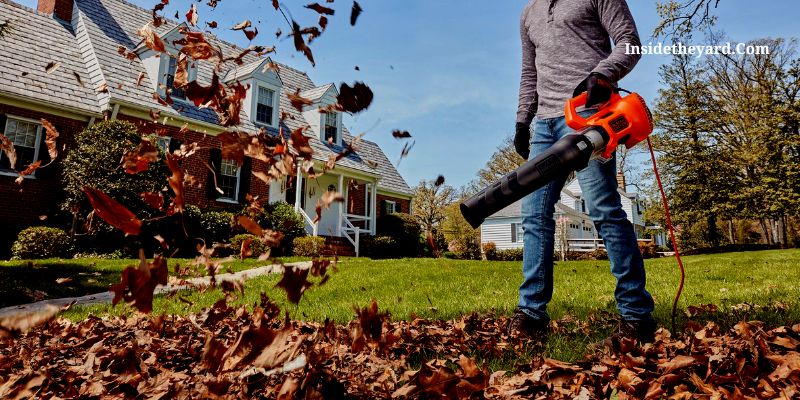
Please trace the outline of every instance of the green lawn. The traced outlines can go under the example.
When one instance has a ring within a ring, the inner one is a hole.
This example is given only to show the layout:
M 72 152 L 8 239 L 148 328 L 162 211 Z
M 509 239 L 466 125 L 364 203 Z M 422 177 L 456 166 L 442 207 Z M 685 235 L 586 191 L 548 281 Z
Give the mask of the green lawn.
M 344 259 L 338 265 L 338 270 L 324 286 L 314 287 L 305 293 L 299 306 L 288 304 L 284 292 L 274 287 L 279 276 L 266 276 L 253 279 L 246 283 L 244 297 L 237 302 L 251 305 L 259 302 L 260 292 L 265 292 L 280 305 L 290 311 L 293 318 L 319 321 L 329 318 L 345 323 L 354 317 L 352 306 L 365 306 L 373 298 L 377 299 L 380 308 L 391 312 L 394 319 L 406 319 L 414 315 L 427 318 L 452 319 L 472 312 L 509 314 L 517 303 L 517 287 L 521 279 L 520 262 L 489 262 L 436 259 L 373 260 L 365 259 Z M 800 250 L 784 250 L 719 254 L 684 257 L 687 275 L 681 307 L 711 303 L 718 305 L 721 313 L 710 317 L 725 326 L 742 319 L 760 319 L 773 324 L 800 321 L 800 295 Z M 602 261 L 558 262 L 555 272 L 555 294 L 550 308 L 551 316 L 556 319 L 568 314 L 584 319 L 601 311 L 614 311 L 614 281 L 607 262 Z M 656 299 L 656 317 L 661 324 L 668 327 L 672 302 L 677 287 L 679 272 L 674 258 L 647 260 L 648 288 Z M 183 299 L 192 302 L 192 306 L 164 295 L 156 299 L 154 313 L 182 313 L 195 312 L 210 305 L 222 296 L 218 291 L 180 293 Z M 585 345 L 608 334 L 607 328 L 601 328 L 591 335 L 583 337 L 553 337 L 549 346 L 550 355 L 566 361 L 580 356 Z M 69 318 L 80 319 L 89 314 L 117 314 L 131 312 L 127 307 L 92 306 L 76 308 L 66 313 Z M 750 311 L 733 311 L 731 306 L 746 303 L 760 306 Z
M 18 261 L 0 261 L 0 308 L 39 300 L 55 298 L 72 297 L 103 292 L 113 283 L 119 282 L 121 273 L 125 267 L 138 264 L 139 260 L 123 259 L 116 260 L 100 259 L 48 259 L 44 260 Z M 237 261 L 226 263 L 225 273 L 229 269 L 234 272 L 269 264 L 268 262 L 254 260 Z M 194 260 L 184 259 L 169 259 L 170 274 L 173 274 L 176 264 L 184 267 L 192 264 Z M 297 261 L 301 258 L 285 258 L 285 262 Z M 69 282 L 57 283 L 57 279 L 69 278 Z

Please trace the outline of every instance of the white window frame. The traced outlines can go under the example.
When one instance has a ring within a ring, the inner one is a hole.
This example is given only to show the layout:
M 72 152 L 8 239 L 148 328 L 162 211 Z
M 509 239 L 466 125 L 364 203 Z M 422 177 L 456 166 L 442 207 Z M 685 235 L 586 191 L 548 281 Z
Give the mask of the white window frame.
M 167 78 L 169 71 L 169 64 L 172 57 L 167 54 L 160 54 L 159 76 L 158 78 L 157 93 L 164 98 L 166 95 L 166 90 L 169 89 L 167 85 Z M 190 60 L 187 55 L 187 67 L 188 81 L 190 82 L 197 79 L 197 68 L 194 61 Z M 190 104 L 191 102 L 188 98 L 170 97 L 175 102 L 186 104 Z M 175 58 L 176 64 L 176 70 L 178 60 L 179 59 Z
M 254 124 L 261 126 L 273 127 L 277 127 L 278 111 L 278 107 L 275 106 L 276 102 L 279 102 L 279 91 L 271 86 L 257 83 L 254 87 L 253 92 L 253 108 L 252 112 Z M 271 117 L 272 121 L 271 123 L 264 122 L 258 120 L 258 111 L 257 113 L 260 97 L 261 88 L 262 89 L 272 92 L 272 113 Z
M 33 124 L 38 126 L 34 148 L 34 158 L 32 162 L 39 160 L 39 154 L 41 146 L 41 139 L 44 128 L 40 120 L 33 119 L 15 116 L 16 115 L 6 114 L 6 121 L 2 131 L 4 134 L 8 132 L 8 125 L 10 120 L 14 120 Z M 20 174 L 17 172 L 11 172 L 11 170 L 4 170 L 0 170 L 0 175 L 17 177 Z M 36 171 L 28 175 L 24 176 L 25 179 L 36 179 L 35 175 Z M 4 157 L 6 153 L 0 152 L 0 158 Z M 16 169 L 20 167 L 20 165 L 15 165 Z
M 170 136 L 157 136 L 155 139 L 155 143 L 156 147 L 162 150 L 165 154 L 170 152 L 170 147 L 172 139 L 172 137 Z
M 236 184 L 234 192 L 234 198 L 225 197 L 221 194 L 216 200 L 220 202 L 235 204 L 239 204 L 238 197 L 239 199 L 239 195 L 241 180 L 241 166 L 237 165 L 235 160 L 229 159 L 222 159 L 220 163 L 219 174 L 221 176 L 223 176 L 222 171 L 222 163 L 228 161 L 233 162 L 236 166 L 237 170 L 236 175 Z M 229 175 L 223 175 L 227 177 L 232 177 Z
M 320 133 L 320 140 L 324 143 L 328 142 L 326 137 L 328 124 L 327 124 L 329 116 L 332 115 L 334 116 L 334 120 L 336 131 L 334 137 L 333 143 L 340 146 L 342 137 L 341 132 L 341 114 L 337 112 L 326 112 L 321 114 L 321 118 L 322 117 Z
M 387 215 L 389 214 L 393 214 L 398 212 L 397 209 L 398 204 L 396 201 L 390 200 L 384 200 L 387 207 L 386 206 L 386 211 Z M 389 206 L 389 205 L 391 205 L 391 211 Z
M 510 243 L 519 243 L 523 241 L 524 230 L 521 223 L 515 222 L 510 224 L 511 232 L 511 237 Z

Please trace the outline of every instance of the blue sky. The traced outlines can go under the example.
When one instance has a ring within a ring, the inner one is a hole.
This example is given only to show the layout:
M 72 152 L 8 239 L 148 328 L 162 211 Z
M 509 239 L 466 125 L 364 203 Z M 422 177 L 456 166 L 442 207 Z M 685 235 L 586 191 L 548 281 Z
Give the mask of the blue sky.
M 364 81 L 375 91 L 375 102 L 366 112 L 344 120 L 353 133 L 367 132 L 365 138 L 378 142 L 393 162 L 397 164 L 404 143 L 393 139 L 390 133 L 393 129 L 409 130 L 417 142 L 409 155 L 397 168 L 412 187 L 421 179 L 434 179 L 441 173 L 450 185 L 459 186 L 471 181 L 506 136 L 512 134 L 515 118 L 520 57 L 518 25 L 520 11 L 526 2 L 521 0 L 486 1 L 466 0 L 359 0 L 364 10 L 355 28 L 349 25 L 350 0 L 336 0 L 333 6 L 337 11 L 324 34 L 311 45 L 318 65 L 314 68 L 295 52 L 291 41 L 284 38 L 275 43 L 273 34 L 279 26 L 284 32 L 290 31 L 285 21 L 271 6 L 269 0 L 226 0 L 212 12 L 203 2 L 197 3 L 201 21 L 216 20 L 220 27 L 213 31 L 223 38 L 243 46 L 249 44 L 242 33 L 226 29 L 245 19 L 251 19 L 261 32 L 253 43 L 277 46 L 278 53 L 272 58 L 306 71 L 316 83 Z M 797 22 L 800 18 L 797 0 L 722 0 L 717 11 L 719 28 L 737 42 L 763 37 L 800 37 Z M 653 103 L 659 87 L 658 68 L 669 56 L 644 56 L 637 68 L 620 84 L 639 93 Z M 655 40 L 650 37 L 658 19 L 654 0 L 630 0 L 630 5 L 644 43 Z M 304 1 L 286 3 L 296 19 L 304 26 L 314 24 L 317 14 L 301 7 Z M 184 14 L 192 0 L 172 0 L 164 15 Z M 150 9 L 157 0 L 133 0 L 137 4 Z M 23 0 L 24 4 L 35 7 L 36 0 Z M 700 38 L 693 44 L 704 44 Z

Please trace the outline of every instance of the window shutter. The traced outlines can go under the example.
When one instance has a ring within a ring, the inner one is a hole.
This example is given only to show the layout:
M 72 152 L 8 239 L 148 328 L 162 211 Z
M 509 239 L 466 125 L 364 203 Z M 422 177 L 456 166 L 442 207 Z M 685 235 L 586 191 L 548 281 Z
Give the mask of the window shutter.
M 517 234 L 517 224 L 515 223 L 511 223 L 511 241 L 512 243 L 516 243 L 518 241 Z
M 246 197 L 250 190 L 250 178 L 252 174 L 252 159 L 249 157 L 244 157 L 244 161 L 240 168 L 239 177 L 239 183 L 238 198 L 238 202 L 242 204 L 246 203 Z
M 216 189 L 215 182 L 215 173 L 218 178 L 220 173 L 220 169 L 222 158 L 221 149 L 213 148 L 210 151 L 208 162 L 213 171 L 209 171 L 207 183 L 206 184 L 208 196 L 211 199 L 216 199 L 221 195 Z
M 37 169 L 33 175 L 38 179 L 51 179 L 58 178 L 60 165 L 57 159 L 54 163 L 44 168 Z M 44 127 L 42 127 L 38 153 L 38 160 L 41 160 L 41 165 L 44 166 L 50 163 L 51 159 L 49 153 L 46 143 L 46 131 Z M 62 132 L 59 126 L 53 124 L 58 132 Z M 57 149 L 60 141 L 57 140 Z M 59 150 L 59 156 L 63 156 Z M 63 133 L 60 138 L 61 140 L 63 137 Z
M 383 215 L 387 215 L 388 213 L 388 201 L 384 200 L 381 203 L 381 214 Z

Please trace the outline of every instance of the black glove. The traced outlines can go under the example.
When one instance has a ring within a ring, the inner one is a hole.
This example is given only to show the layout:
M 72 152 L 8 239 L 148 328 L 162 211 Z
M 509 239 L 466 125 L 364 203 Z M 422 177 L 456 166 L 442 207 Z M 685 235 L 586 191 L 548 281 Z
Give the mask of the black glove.
M 529 156 L 530 150 L 530 140 L 531 134 L 529 125 L 523 123 L 517 122 L 516 125 L 516 131 L 514 139 L 514 146 L 516 151 L 523 159 L 527 160 Z
M 583 92 L 587 92 L 587 100 L 586 107 L 591 107 L 603 104 L 609 101 L 613 92 L 616 90 L 615 86 L 611 81 L 611 80 L 601 73 L 594 72 L 577 86 L 573 94 L 573 97 L 577 96 Z

